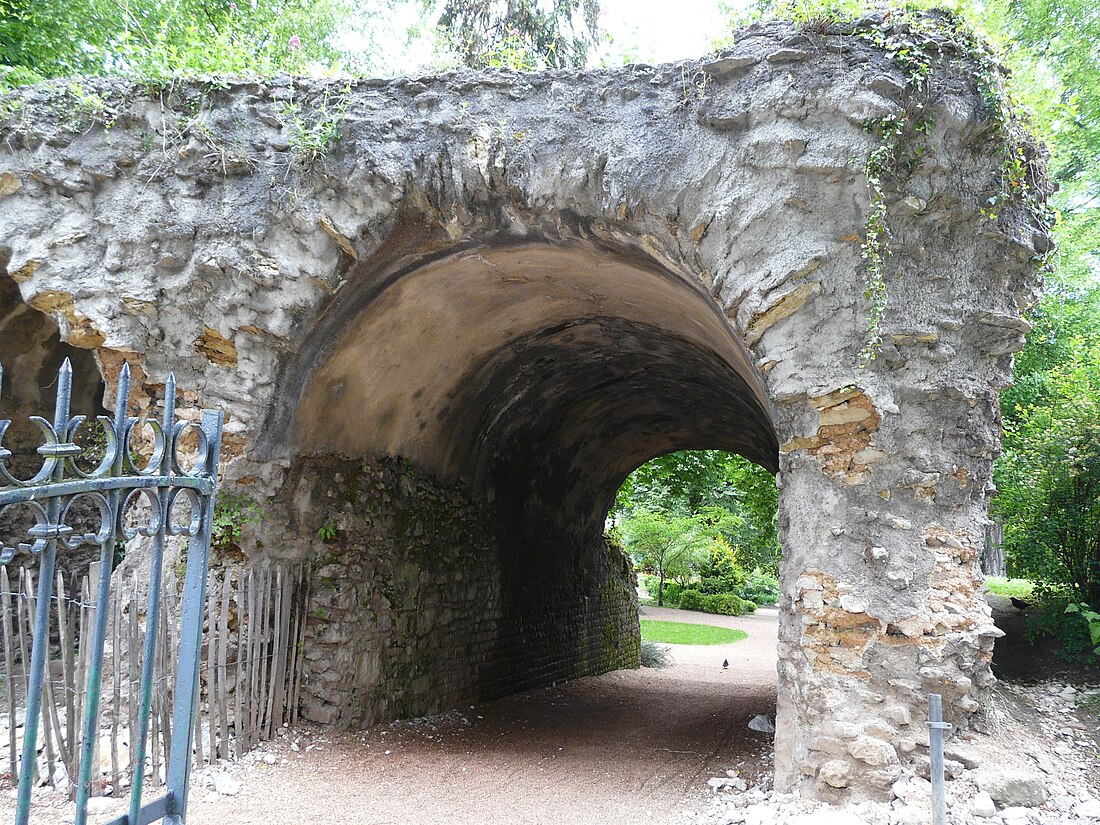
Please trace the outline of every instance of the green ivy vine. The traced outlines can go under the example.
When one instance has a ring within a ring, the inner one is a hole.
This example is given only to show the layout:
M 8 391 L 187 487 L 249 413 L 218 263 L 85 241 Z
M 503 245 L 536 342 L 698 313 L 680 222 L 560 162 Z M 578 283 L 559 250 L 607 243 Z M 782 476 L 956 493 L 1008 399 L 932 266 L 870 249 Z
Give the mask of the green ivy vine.
M 906 85 L 902 113 L 866 122 L 863 127 L 879 139 L 862 166 L 867 182 L 870 203 L 861 251 L 865 269 L 864 297 L 870 303 L 864 341 L 859 354 L 860 368 L 865 370 L 882 350 L 883 323 L 888 303 L 887 272 L 891 236 L 888 223 L 889 191 L 895 191 L 916 172 L 930 147 L 928 139 L 934 125 L 929 109 L 932 97 L 929 82 L 933 72 L 933 61 L 956 55 L 968 59 L 977 69 L 975 77 L 1000 157 L 999 172 L 979 207 L 983 219 L 997 222 L 1000 208 L 1008 204 L 1023 204 L 1045 223 L 1052 218 L 1033 182 L 1044 177 L 1037 144 L 1017 110 L 1006 87 L 1003 71 L 988 45 L 966 27 L 962 19 L 949 13 L 907 14 L 898 12 L 886 24 L 854 23 L 850 32 L 878 47 L 905 72 Z

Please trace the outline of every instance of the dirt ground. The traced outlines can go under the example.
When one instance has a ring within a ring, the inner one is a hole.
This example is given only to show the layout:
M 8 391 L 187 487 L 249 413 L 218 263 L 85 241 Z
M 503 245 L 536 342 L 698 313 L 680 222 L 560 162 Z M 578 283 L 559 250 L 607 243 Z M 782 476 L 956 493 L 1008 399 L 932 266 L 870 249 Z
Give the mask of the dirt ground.
M 987 592 L 985 598 L 992 608 L 994 623 L 1007 634 L 996 642 L 994 651 L 993 666 L 995 675 L 1000 679 L 1013 682 L 1035 682 L 1061 677 L 1076 680 L 1082 677 L 1093 681 L 1100 680 L 1100 664 L 1090 665 L 1079 662 L 1070 663 L 1057 654 L 1058 640 L 1054 638 L 1030 639 L 1028 632 L 1028 624 L 1033 608 L 1018 610 L 1007 597 Z
M 290 730 L 241 763 L 225 767 L 232 795 L 217 794 L 209 768 L 196 774 L 188 820 L 191 825 L 250 825 L 261 822 L 290 823 L 319 818 L 354 825 L 413 825 L 444 822 L 455 825 L 602 825 L 666 823 L 681 809 L 701 804 L 712 795 L 706 780 L 736 769 L 751 783 L 771 772 L 771 736 L 747 729 L 747 722 L 758 713 L 773 718 L 775 707 L 777 612 L 767 607 L 748 617 L 723 617 L 647 607 L 642 616 L 677 621 L 694 621 L 744 629 L 750 637 L 734 644 L 700 647 L 672 646 L 673 666 L 660 670 L 620 671 L 509 697 L 425 720 L 412 720 L 339 736 L 313 728 Z M 43 807 L 32 821 L 57 823 L 72 806 Z M 102 822 L 122 811 L 109 805 L 94 821 Z M 10 798 L 0 803 L 0 819 L 8 816 Z

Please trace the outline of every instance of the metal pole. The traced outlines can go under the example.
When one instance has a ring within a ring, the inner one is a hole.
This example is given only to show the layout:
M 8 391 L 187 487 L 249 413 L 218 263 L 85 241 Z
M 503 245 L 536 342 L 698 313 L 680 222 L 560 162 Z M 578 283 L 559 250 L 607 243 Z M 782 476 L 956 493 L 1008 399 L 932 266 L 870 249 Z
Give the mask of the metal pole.
M 46 509 L 47 523 L 37 525 L 35 529 L 46 541 L 40 557 L 38 592 L 31 653 L 31 667 L 28 679 L 24 736 L 17 801 L 16 825 L 27 825 L 30 816 L 31 794 L 36 762 L 39 721 L 44 680 L 49 648 L 49 606 L 52 594 L 58 538 L 61 533 L 59 522 L 60 502 L 55 498 L 49 498 Z M 65 441 L 68 432 L 72 374 L 70 362 L 66 357 L 58 374 L 58 386 L 51 442 L 38 448 L 38 453 L 53 462 L 51 474 L 43 477 L 43 481 L 62 481 L 66 457 L 79 452 L 79 448 Z
M 163 561 L 165 538 L 171 516 L 168 505 L 168 487 L 158 487 L 156 499 L 159 510 L 159 523 L 153 539 L 146 630 L 143 655 L 141 682 L 141 699 L 138 720 L 138 732 L 136 741 L 132 743 L 136 775 L 132 780 L 129 822 L 137 823 L 141 808 L 145 760 L 150 721 L 156 649 L 156 641 L 160 614 Z M 173 433 L 175 421 L 175 376 L 169 372 L 165 392 L 162 433 L 165 442 L 158 473 L 167 478 L 172 471 Z
M 95 610 L 95 619 L 86 688 L 86 704 L 76 797 L 75 825 L 85 825 L 87 818 L 87 808 L 92 789 L 92 774 L 95 748 L 98 737 L 98 721 L 102 680 L 102 666 L 107 628 L 111 578 L 116 542 L 117 519 L 120 502 L 120 491 L 114 490 L 107 493 L 112 524 L 107 539 L 101 546 L 98 589 Z M 126 448 L 127 406 L 130 390 L 129 365 L 124 363 L 118 380 L 114 418 L 115 452 L 111 474 L 120 477 L 123 473 L 123 461 Z M 117 788 L 114 795 L 120 795 Z
M 928 720 L 930 745 L 933 821 L 933 825 L 946 825 L 946 812 L 944 766 L 944 732 L 952 729 L 952 725 L 943 721 L 942 712 L 942 699 L 940 694 L 930 694 Z
M 202 519 L 198 534 L 190 537 L 184 588 L 179 651 L 179 662 L 174 699 L 173 735 L 168 769 L 168 807 L 165 819 L 166 825 L 185 825 L 192 752 L 192 737 L 199 700 L 199 668 L 210 544 L 223 421 L 221 412 L 203 411 L 202 427 L 208 443 L 207 465 L 202 470 L 212 481 L 211 493 L 201 501 Z

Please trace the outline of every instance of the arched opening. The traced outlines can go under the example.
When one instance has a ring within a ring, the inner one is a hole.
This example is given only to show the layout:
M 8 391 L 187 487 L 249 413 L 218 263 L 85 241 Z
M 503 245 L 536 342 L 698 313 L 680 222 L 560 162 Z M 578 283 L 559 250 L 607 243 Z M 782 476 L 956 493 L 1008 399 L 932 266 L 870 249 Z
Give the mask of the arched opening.
M 663 704 L 664 723 L 671 729 L 689 732 L 696 751 L 714 750 L 726 766 L 750 777 L 766 773 L 764 754 L 774 730 L 777 694 L 779 570 L 778 489 L 773 473 L 735 454 L 714 450 L 677 452 L 655 458 L 631 473 L 620 487 L 608 526 L 632 559 L 637 572 L 644 681 L 650 692 L 642 706 L 644 714 L 650 704 Z
M 88 471 L 97 465 L 105 439 L 94 419 L 103 413 L 104 382 L 92 351 L 75 347 L 62 341 L 57 325 L 50 316 L 23 302 L 15 279 L 0 274 L 0 364 L 4 368 L 0 389 L 0 420 L 11 421 L 3 434 L 2 447 L 13 454 L 4 461 L 7 469 L 18 478 L 31 479 L 42 466 L 43 461 L 36 451 L 43 443 L 42 432 L 29 418 L 36 415 L 53 422 L 59 367 L 68 358 L 73 372 L 70 416 L 85 415 L 88 421 L 77 429 L 74 441 L 88 452 L 76 459 Z M 24 507 L 12 507 L 0 516 L 0 535 L 8 538 L 22 534 L 33 524 L 32 513 Z M 99 551 L 91 548 L 63 555 L 60 564 L 66 572 L 83 571 Z M 37 566 L 37 557 L 22 556 L 16 564 Z M 75 519 L 85 516 L 80 508 L 76 508 Z
M 644 253 L 577 241 L 565 243 L 507 243 L 469 247 L 387 272 L 360 272 L 358 297 L 333 304 L 303 352 L 313 367 L 287 382 L 300 390 L 290 429 L 300 462 L 288 479 L 286 501 L 308 529 L 319 496 L 333 514 L 320 570 L 320 592 L 344 590 L 319 606 L 324 613 L 310 638 L 323 647 L 329 639 L 360 639 L 362 654 L 335 667 L 327 652 L 313 717 L 353 725 L 403 713 L 416 713 L 637 663 L 638 624 L 633 574 L 620 548 L 604 540 L 604 521 L 622 479 L 647 459 L 676 450 L 712 447 L 742 454 L 775 471 L 779 454 L 766 397 L 739 337 L 699 281 L 659 265 Z M 348 593 L 348 578 L 358 575 L 363 586 Z M 385 627 L 384 650 L 371 652 Z M 409 654 L 403 635 L 420 640 Z M 455 652 L 456 633 L 468 652 Z
M 66 358 L 70 361 L 74 375 L 71 409 L 73 414 L 95 415 L 103 413 L 104 382 L 91 351 L 72 346 L 62 341 L 57 326 L 50 317 L 23 302 L 17 283 L 9 277 L 0 277 L 0 362 L 3 366 L 3 384 L 0 390 L 0 418 L 12 420 L 5 442 L 15 455 L 12 460 L 32 465 L 34 450 L 41 442 L 38 432 L 26 419 L 33 414 L 52 420 L 58 368 Z

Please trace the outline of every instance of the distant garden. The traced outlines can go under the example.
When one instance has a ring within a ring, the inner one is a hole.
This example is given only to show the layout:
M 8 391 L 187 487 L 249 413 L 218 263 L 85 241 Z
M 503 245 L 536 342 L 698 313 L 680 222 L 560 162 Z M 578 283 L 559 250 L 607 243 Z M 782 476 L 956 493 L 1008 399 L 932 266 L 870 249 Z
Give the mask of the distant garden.
M 609 520 L 612 536 L 621 541 L 645 576 L 643 582 L 653 604 L 725 615 L 741 615 L 754 611 L 759 604 L 776 604 L 780 592 L 777 578 L 780 547 L 777 520 L 778 495 L 775 480 L 768 471 L 734 454 L 717 451 L 685 451 L 657 458 L 632 473 L 621 487 Z

